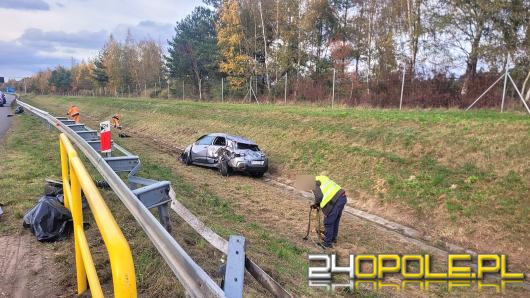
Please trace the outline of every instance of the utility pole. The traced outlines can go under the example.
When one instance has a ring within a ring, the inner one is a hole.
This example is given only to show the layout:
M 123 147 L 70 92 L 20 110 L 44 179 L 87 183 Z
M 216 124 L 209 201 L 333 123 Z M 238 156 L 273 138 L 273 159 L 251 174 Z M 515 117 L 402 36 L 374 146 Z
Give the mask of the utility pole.
M 167 83 L 167 99 L 171 98 L 170 97 L 170 81 L 168 78 Z
M 335 81 L 336 71 L 334 67 L 333 69 L 333 77 L 332 94 L 332 101 L 331 106 L 333 110 L 334 105 L 335 89 Z
M 224 79 L 223 77 L 221 82 L 222 84 L 221 88 L 222 86 L 221 95 L 222 99 L 222 103 L 224 103 Z
M 184 100 L 184 95 L 185 97 L 184 90 L 185 86 L 184 81 L 183 79 L 182 84 L 182 100 Z

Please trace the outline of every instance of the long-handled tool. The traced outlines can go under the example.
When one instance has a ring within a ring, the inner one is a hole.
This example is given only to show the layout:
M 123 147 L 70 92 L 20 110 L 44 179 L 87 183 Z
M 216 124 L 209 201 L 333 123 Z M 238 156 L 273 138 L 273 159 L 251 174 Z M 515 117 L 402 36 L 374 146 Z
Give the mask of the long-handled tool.
M 307 240 L 310 238 L 309 235 L 311 230 L 311 226 L 312 214 L 313 209 L 316 209 L 317 215 L 318 226 L 316 231 L 319 239 L 322 240 L 321 221 L 320 210 L 321 209 L 317 208 L 310 207 L 308 219 L 308 223 L 306 235 L 303 238 L 303 240 Z

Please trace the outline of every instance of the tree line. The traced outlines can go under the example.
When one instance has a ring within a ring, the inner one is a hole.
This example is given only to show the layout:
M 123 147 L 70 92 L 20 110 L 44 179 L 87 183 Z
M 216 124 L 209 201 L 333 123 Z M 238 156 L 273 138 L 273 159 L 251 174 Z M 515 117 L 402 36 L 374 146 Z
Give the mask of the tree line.
M 129 32 L 124 42 L 117 41 L 111 34 L 97 56 L 87 61 L 75 62 L 72 58 L 72 64 L 70 68 L 63 66 L 58 66 L 53 69 L 42 70 L 30 77 L 17 82 L 17 89 L 42 94 L 47 94 L 51 93 L 60 94 L 103 95 L 112 96 L 122 94 L 146 95 L 147 91 L 152 92 L 154 87 L 160 93 L 160 87 L 166 76 L 163 61 L 163 50 L 160 44 L 151 39 L 135 41 Z
M 156 85 L 168 87 L 173 96 L 181 93 L 181 83 L 192 89 L 194 96 L 203 99 L 219 98 L 221 92 L 234 98 L 242 98 L 254 92 L 258 97 L 270 100 L 287 97 L 291 100 L 316 102 L 328 100 L 332 93 L 345 104 L 394 105 L 400 92 L 404 92 L 410 103 L 417 106 L 462 106 L 486 89 L 499 75 L 508 69 L 526 98 L 530 100 L 530 0 L 288 0 L 204 0 L 204 5 L 197 7 L 186 17 L 176 23 L 175 34 L 168 42 L 165 54 L 161 46 L 152 41 L 134 42 L 130 36 L 122 43 L 110 38 L 98 56 L 89 62 L 76 65 L 69 70 L 61 67 L 39 73 L 31 78 L 33 86 L 42 92 L 46 87 L 56 90 L 105 90 L 115 93 L 138 93 Z M 401 91 L 404 77 L 406 87 Z

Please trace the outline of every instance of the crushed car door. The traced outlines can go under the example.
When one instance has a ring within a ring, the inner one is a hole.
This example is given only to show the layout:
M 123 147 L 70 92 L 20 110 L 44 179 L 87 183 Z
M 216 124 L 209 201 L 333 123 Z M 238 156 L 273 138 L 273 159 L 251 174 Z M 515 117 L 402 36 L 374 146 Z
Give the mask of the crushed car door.
M 208 148 L 212 143 L 215 137 L 206 135 L 206 136 L 201 137 L 192 147 L 192 157 L 194 162 L 205 163 L 207 163 L 206 158 Z
M 213 164 L 217 162 L 219 149 L 226 146 L 226 138 L 221 136 L 217 136 L 212 145 L 208 147 L 207 154 L 207 161 L 209 164 Z

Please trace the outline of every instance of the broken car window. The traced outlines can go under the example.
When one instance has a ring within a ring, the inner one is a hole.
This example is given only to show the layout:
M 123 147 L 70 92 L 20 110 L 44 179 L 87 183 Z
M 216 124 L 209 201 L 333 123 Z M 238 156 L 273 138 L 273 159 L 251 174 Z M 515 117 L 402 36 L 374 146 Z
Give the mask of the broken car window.
M 213 145 L 220 146 L 226 146 L 226 139 L 223 137 L 217 137 L 214 142 Z
M 238 143 L 237 144 L 237 149 L 244 150 L 260 151 L 259 147 L 258 146 L 254 144 Z

